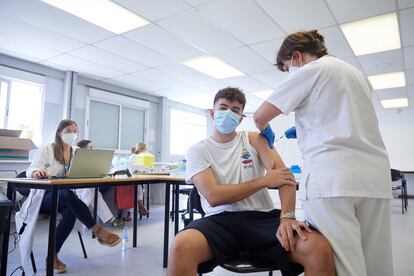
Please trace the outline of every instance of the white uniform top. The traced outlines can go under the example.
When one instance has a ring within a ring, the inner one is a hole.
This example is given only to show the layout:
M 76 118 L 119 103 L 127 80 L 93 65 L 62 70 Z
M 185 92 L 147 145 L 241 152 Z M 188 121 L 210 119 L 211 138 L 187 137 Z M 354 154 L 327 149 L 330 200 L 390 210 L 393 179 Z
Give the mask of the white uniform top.
M 246 132 L 239 132 L 233 140 L 225 143 L 218 143 L 210 137 L 205 139 L 190 147 L 187 152 L 186 177 L 187 182 L 191 182 L 192 177 L 210 167 L 216 178 L 218 184 L 231 184 L 235 185 L 255 179 L 264 175 L 265 173 L 264 167 L 258 156 L 256 151 L 250 143 Z M 222 205 L 215 207 L 210 206 L 206 199 L 200 193 L 201 203 L 202 207 L 207 216 L 226 211 L 269 211 L 275 209 L 267 189 L 261 189 L 261 190 L 244 199 L 234 203 Z
M 15 217 L 16 223 L 16 230 L 18 233 L 22 226 L 23 222 L 27 224 L 27 225 L 23 233 L 20 237 L 19 245 L 22 264 L 25 271 L 30 271 L 31 267 L 30 253 L 32 252 L 33 243 L 37 220 L 40 209 L 45 192 L 45 190 L 39 189 L 31 189 L 28 197 L 24 202 L 19 212 L 17 212 Z M 43 169 L 47 171 L 48 175 L 55 176 L 63 176 L 65 172 L 65 167 L 54 158 L 53 149 L 52 144 L 47 144 L 39 149 L 30 166 L 26 171 L 27 177 L 30 179 L 33 171 Z M 89 189 L 79 189 L 75 190 L 77 195 L 86 205 L 90 205 L 94 198 L 94 188 Z M 77 220 L 74 228 L 81 232 L 85 229 L 84 225 Z M 72 155 L 74 152 L 76 147 L 72 147 Z
M 372 89 L 367 79 L 354 67 L 332 56 L 325 56 L 307 64 L 292 75 L 274 91 L 267 101 L 277 107 L 285 114 L 295 111 L 295 116 L 298 142 L 304 161 L 300 187 L 300 199 L 349 196 L 353 197 L 392 198 L 390 168 L 387 153 L 378 127 L 378 123 L 372 102 Z

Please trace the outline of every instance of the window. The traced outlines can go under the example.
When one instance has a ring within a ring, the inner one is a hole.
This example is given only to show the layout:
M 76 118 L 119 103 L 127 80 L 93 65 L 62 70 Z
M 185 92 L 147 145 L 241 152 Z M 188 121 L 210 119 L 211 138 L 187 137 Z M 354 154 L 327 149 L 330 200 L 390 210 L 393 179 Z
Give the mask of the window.
M 206 116 L 191 112 L 187 112 L 172 108 L 170 110 L 170 155 L 185 155 L 188 148 L 192 145 L 205 138 L 207 134 L 207 121 Z
M 87 100 L 86 135 L 93 143 L 94 147 L 98 148 L 115 149 L 124 152 L 129 152 L 132 146 L 139 142 L 147 142 L 146 134 L 148 115 L 149 103 L 138 99 L 127 97 L 90 88 Z
M 41 129 L 43 97 L 43 93 L 44 89 L 43 85 L 29 82 L 12 79 L 0 78 L 0 128 L 13 129 L 18 129 L 23 131 L 20 137 L 32 139 L 37 145 L 41 145 Z

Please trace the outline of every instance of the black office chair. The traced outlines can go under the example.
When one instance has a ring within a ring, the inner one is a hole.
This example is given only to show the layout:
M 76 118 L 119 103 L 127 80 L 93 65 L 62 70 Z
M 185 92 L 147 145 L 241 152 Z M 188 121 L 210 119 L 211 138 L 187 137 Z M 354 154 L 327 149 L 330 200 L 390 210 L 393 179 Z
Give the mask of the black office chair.
M 229 271 L 237 273 L 251 273 L 264 272 L 268 271 L 268 275 L 272 276 L 275 269 L 271 268 L 273 267 L 262 260 L 248 254 L 240 252 L 230 257 L 221 267 Z M 202 208 L 199 194 L 195 186 L 191 190 L 188 200 L 188 211 L 190 215 L 190 219 L 193 220 L 193 211 L 196 210 L 204 217 L 205 213 Z M 198 271 L 198 275 L 202 276 L 203 273 L 207 273 L 213 271 L 214 267 L 211 266 L 209 262 L 199 264 Z
M 83 240 L 81 233 L 78 230 L 78 235 L 80 242 L 84 258 L 86 259 L 87 257 L 87 255 Z M 30 191 L 30 189 L 26 188 L 17 188 L 14 190 L 18 192 L 21 194 L 26 197 L 29 195 Z M 30 255 L 32 267 L 34 273 L 37 273 L 37 269 L 34 257 L 33 250 L 32 251 Z M 23 171 L 16 176 L 16 178 L 26 178 L 26 171 Z
M 408 202 L 407 185 L 405 177 L 403 172 L 400 171 L 395 169 L 391 169 L 391 178 L 392 182 L 398 181 L 401 180 L 401 184 L 397 185 L 393 183 L 392 190 L 400 190 L 400 195 L 402 202 L 401 201 L 402 207 L 402 214 L 404 214 L 407 210 Z

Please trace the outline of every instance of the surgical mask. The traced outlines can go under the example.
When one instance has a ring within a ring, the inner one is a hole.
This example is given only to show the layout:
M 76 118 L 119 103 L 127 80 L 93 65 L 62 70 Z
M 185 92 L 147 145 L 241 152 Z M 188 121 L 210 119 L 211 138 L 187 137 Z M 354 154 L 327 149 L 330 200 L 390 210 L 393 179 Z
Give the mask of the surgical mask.
M 65 144 L 69 145 L 73 145 L 73 144 L 77 138 L 77 133 L 63 133 L 61 136 L 62 139 Z
M 240 116 L 230 110 L 226 110 L 224 111 L 215 111 L 214 115 L 214 119 L 215 125 L 218 131 L 222 134 L 228 134 L 232 133 L 236 129 L 239 124 Z
M 290 65 L 289 70 L 289 75 L 295 74 L 294 73 L 299 71 L 302 67 L 298 66 L 297 66 Z M 293 54 L 291 58 L 290 64 L 292 64 L 293 60 Z

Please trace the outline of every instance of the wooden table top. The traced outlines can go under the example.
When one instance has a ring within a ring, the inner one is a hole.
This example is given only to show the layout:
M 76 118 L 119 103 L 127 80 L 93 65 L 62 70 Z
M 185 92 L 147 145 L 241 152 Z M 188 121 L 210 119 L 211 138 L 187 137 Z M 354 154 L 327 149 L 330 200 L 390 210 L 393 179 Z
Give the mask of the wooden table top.
M 0 182 L 28 184 L 43 184 L 61 185 L 70 184 L 95 183 L 105 183 L 124 182 L 143 181 L 141 182 L 150 181 L 157 181 L 164 182 L 162 181 L 184 182 L 186 178 L 182 177 L 164 175 L 135 175 L 131 177 L 118 176 L 116 177 L 94 178 L 90 178 L 68 179 L 69 178 L 61 179 L 45 179 L 23 178 L 0 178 Z

